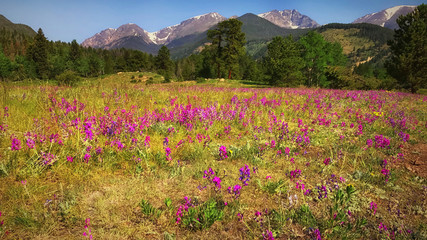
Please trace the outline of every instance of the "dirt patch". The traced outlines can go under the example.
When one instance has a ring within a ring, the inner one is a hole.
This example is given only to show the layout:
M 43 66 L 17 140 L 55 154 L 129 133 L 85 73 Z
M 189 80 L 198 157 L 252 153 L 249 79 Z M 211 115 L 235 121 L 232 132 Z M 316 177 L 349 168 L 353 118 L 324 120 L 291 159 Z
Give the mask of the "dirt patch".
M 426 179 L 427 175 L 427 144 L 423 143 L 422 143 L 411 146 L 405 146 L 403 149 L 404 158 L 403 165 L 406 169 Z

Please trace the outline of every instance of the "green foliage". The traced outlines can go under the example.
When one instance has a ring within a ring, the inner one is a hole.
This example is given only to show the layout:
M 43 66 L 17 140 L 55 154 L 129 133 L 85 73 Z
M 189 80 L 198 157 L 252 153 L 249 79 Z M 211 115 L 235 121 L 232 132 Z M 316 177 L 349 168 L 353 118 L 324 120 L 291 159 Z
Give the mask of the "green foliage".
M 183 59 L 177 61 L 176 66 L 176 75 L 177 77 L 187 81 L 188 80 L 192 80 L 196 79 L 196 77 L 197 69 L 200 68 L 200 55 L 191 55 L 190 57 Z
M 330 84 L 329 87 L 336 89 L 355 89 L 364 90 L 377 89 L 381 87 L 389 89 L 391 84 L 374 77 L 364 77 L 354 73 L 349 68 L 342 66 L 337 66 L 333 67 L 327 67 L 325 74 L 327 80 Z
M 308 227 L 315 228 L 317 225 L 317 221 L 315 217 L 311 211 L 309 206 L 307 205 L 301 205 L 301 207 L 292 214 L 292 219 L 302 225 L 306 227 Z
M 326 75 L 327 66 L 332 66 L 345 65 L 346 59 L 342 52 L 342 48 L 339 43 L 330 43 L 324 40 L 324 38 L 318 33 L 311 31 L 306 36 L 302 37 L 299 41 L 303 48 L 303 57 L 306 63 L 305 70 L 307 81 L 307 86 L 315 86 L 328 87 L 330 83 L 327 78 Z
M 417 92 L 418 94 L 427 95 L 427 89 L 419 89 Z
M 164 200 L 165 206 L 169 209 L 173 209 L 172 202 L 171 198 L 167 198 Z
M 246 55 L 242 55 L 239 61 L 239 67 L 241 74 L 242 74 L 240 78 L 243 79 L 254 81 L 262 81 L 264 78 L 262 70 L 262 66 L 256 61 L 248 54 L 244 54 Z
M 418 89 L 427 87 L 427 16 L 427 5 L 421 4 L 416 8 L 414 12 L 400 16 L 397 20 L 400 29 L 395 30 L 394 40 L 390 42 L 390 47 L 392 54 L 387 64 L 387 68 L 390 74 L 397 79 L 399 84 L 404 88 L 408 89 L 414 94 Z
M 2 15 L 0 15 L 0 28 L 1 28 L 6 31 L 10 32 L 14 32 L 21 35 L 25 35 L 31 37 L 32 37 L 36 35 L 36 32 L 30 27 L 26 25 L 22 24 L 17 24 L 13 23 L 5 17 Z
M 5 78 L 9 77 L 10 73 L 11 75 L 12 68 L 12 64 L 9 58 L 6 57 L 3 52 L 2 49 L 1 44 L 0 46 L 0 81 L 1 81 Z
M 81 56 L 81 54 L 80 47 L 76 40 L 73 40 L 71 43 L 69 57 L 69 58 L 74 64 Z
M 369 39 L 375 42 L 379 45 L 383 45 L 393 38 L 393 30 L 376 25 L 367 23 L 349 24 L 332 23 L 330 24 L 324 25 L 316 29 L 317 32 L 322 33 L 328 30 L 333 29 L 342 29 L 347 30 L 352 29 L 356 29 L 360 30 L 354 34 L 355 36 Z
M 232 79 L 232 73 L 238 70 L 238 63 L 239 57 L 244 54 L 245 34 L 241 30 L 242 22 L 236 19 L 229 19 L 218 24 L 216 29 L 209 30 L 207 34 L 208 38 L 212 41 L 212 45 L 216 48 L 214 55 L 214 61 L 217 67 L 217 77 L 220 78 L 221 76 L 221 65 L 225 64 L 225 67 L 228 71 L 228 79 Z
M 156 65 L 157 69 L 162 70 L 166 72 L 170 72 L 172 70 L 173 64 L 171 59 L 170 58 L 170 53 L 169 49 L 165 46 L 162 46 L 158 52 L 156 59 Z
M 197 83 L 202 83 L 206 82 L 206 79 L 202 77 L 198 77 L 196 80 Z
M 34 38 L 34 42 L 31 46 L 29 50 L 30 59 L 35 63 L 36 69 L 37 74 L 39 78 L 43 79 L 47 79 L 49 75 L 48 51 L 48 45 L 49 43 L 44 35 L 44 34 L 41 28 L 40 27 L 37 33 L 37 34 Z
M 141 210 L 143 214 L 149 217 L 152 217 L 157 218 L 161 215 L 162 211 L 154 207 L 147 201 L 143 199 L 142 199 L 140 203 Z
M 200 230 L 207 229 L 212 226 L 214 222 L 222 220 L 224 213 L 223 209 L 224 204 L 218 203 L 215 199 L 211 199 L 199 206 L 192 207 L 188 208 L 188 212 L 186 212 L 182 217 L 182 224 L 187 228 L 194 230 Z
M 281 179 L 277 181 L 269 181 L 265 184 L 263 186 L 259 180 L 257 182 L 259 187 L 264 191 L 270 194 L 286 193 L 287 189 L 285 182 L 283 179 Z
M 344 191 L 340 189 L 335 193 L 333 206 L 329 210 L 329 219 L 327 223 L 327 228 L 332 230 L 330 236 L 338 236 L 344 239 L 351 239 L 354 233 L 350 232 L 353 230 L 360 230 L 360 228 L 367 224 L 366 219 L 362 218 L 355 220 L 351 220 L 350 217 L 351 212 L 349 210 L 350 203 L 354 199 L 354 195 L 356 190 L 352 185 L 348 185 Z
M 57 81 L 58 81 L 58 85 L 73 86 L 74 86 L 81 80 L 79 76 L 74 72 L 70 70 L 67 70 L 56 77 Z
M 44 36 L 43 31 L 40 29 L 38 34 L 33 38 L 28 35 L 8 31 L 3 28 L 0 31 L 0 43 L 3 47 L 3 53 L 9 60 L 12 66 L 10 71 L 3 71 L 8 74 L 9 79 L 16 80 L 22 80 L 29 78 L 51 79 L 67 70 L 71 70 L 83 77 L 94 77 L 121 71 L 149 71 L 155 69 L 155 58 L 151 55 L 139 51 L 127 49 L 121 49 L 105 50 L 82 47 L 74 40 L 70 43 L 48 41 Z
M 303 75 L 301 71 L 304 67 L 305 64 L 303 59 L 301 57 L 301 47 L 298 43 L 294 41 L 292 35 L 285 38 L 281 37 L 276 37 L 269 43 L 268 48 L 268 54 L 265 60 L 265 64 L 270 84 L 274 85 L 283 84 L 289 86 L 297 86 L 302 84 L 303 79 Z
M 354 187 L 352 185 L 348 185 L 344 191 L 340 189 L 336 191 L 334 199 L 334 204 L 332 208 L 330 208 L 330 220 L 332 224 L 341 222 L 346 221 L 348 216 L 347 212 L 348 210 L 349 204 L 353 196 L 356 191 Z

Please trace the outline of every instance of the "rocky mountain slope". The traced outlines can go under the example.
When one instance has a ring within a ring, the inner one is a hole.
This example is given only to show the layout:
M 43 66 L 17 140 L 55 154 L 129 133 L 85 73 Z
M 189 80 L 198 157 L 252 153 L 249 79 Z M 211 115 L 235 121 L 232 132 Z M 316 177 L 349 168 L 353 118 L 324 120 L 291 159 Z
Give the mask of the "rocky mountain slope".
M 300 13 L 296 10 L 284 10 L 282 11 L 274 10 L 269 12 L 257 15 L 283 28 L 293 29 L 310 28 L 315 28 L 319 26 L 320 26 L 317 22 L 313 20 L 309 17 Z
M 145 49 L 148 53 L 153 53 L 158 49 L 157 45 L 166 45 L 177 39 L 194 34 L 203 32 L 220 22 L 227 19 L 226 18 L 217 13 L 210 13 L 198 16 L 186 20 L 177 25 L 167 27 L 156 32 L 148 32 L 137 25 L 132 23 L 123 25 L 116 29 L 109 28 L 98 33 L 82 42 L 82 46 L 86 47 L 101 48 L 109 49 L 130 46 L 134 49 L 140 50 Z M 128 43 L 127 41 L 131 41 L 133 43 Z M 141 45 L 140 47 L 137 43 Z
M 353 23 L 369 23 L 373 24 L 392 29 L 397 29 L 398 27 L 397 23 L 396 22 L 397 18 L 401 15 L 405 15 L 413 11 L 417 7 L 415 6 L 410 6 L 404 5 L 402 6 L 398 6 L 386 9 L 379 12 L 369 14 L 355 20 Z

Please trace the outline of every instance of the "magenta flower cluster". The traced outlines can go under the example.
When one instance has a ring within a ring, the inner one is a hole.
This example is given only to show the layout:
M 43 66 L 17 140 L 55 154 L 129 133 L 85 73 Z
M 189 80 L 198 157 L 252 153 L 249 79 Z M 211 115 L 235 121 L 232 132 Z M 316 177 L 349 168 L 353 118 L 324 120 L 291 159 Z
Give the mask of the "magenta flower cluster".
M 90 227 L 90 218 L 87 218 L 85 221 L 85 225 L 84 227 L 85 231 L 83 232 L 83 236 L 89 238 L 90 240 L 94 239 L 93 238 Z
M 192 208 L 191 199 L 186 196 L 184 198 L 185 202 L 184 204 L 179 206 L 176 215 L 176 224 L 180 224 L 183 216 L 185 212 L 189 212 L 188 211 L 191 206 Z
M 375 136 L 375 148 L 388 148 L 390 145 L 390 139 L 387 138 L 382 135 L 379 135 Z
M 216 190 L 220 190 L 221 188 L 221 179 L 217 176 L 215 176 L 215 173 L 213 169 L 212 168 L 208 168 L 210 169 L 204 171 L 204 175 L 203 178 L 207 179 L 213 183 L 216 188 Z
M 13 151 L 17 151 L 21 149 L 21 141 L 19 139 L 15 138 L 12 139 L 11 150 Z
M 238 199 L 239 198 L 241 193 L 240 191 L 242 188 L 242 186 L 241 186 L 237 184 L 238 185 L 236 185 L 232 187 L 230 186 L 228 189 L 228 191 L 231 195 L 232 193 L 232 195 L 234 199 Z
M 223 160 L 227 158 L 228 158 L 227 151 L 226 147 L 224 146 L 220 146 L 219 151 L 219 155 L 221 160 Z

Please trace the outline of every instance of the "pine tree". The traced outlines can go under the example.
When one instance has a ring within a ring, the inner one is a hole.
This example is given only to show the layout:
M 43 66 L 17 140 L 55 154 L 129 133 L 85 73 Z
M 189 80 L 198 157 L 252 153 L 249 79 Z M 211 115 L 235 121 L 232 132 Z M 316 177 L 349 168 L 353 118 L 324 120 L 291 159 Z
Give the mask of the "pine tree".
M 267 70 L 267 74 L 271 77 L 269 80 L 270 84 L 283 84 L 296 86 L 297 85 L 302 84 L 303 77 L 302 70 L 304 67 L 304 61 L 301 55 L 301 48 L 298 43 L 294 41 L 291 35 L 285 38 L 279 36 L 274 38 L 273 38 L 272 42 L 268 44 L 268 54 L 265 60 L 265 65 Z
M 397 80 L 403 88 L 409 89 L 414 94 L 419 88 L 427 88 L 427 5 L 423 4 L 416 8 L 414 12 L 401 16 L 397 20 L 397 24 L 399 25 L 399 29 L 395 30 L 394 40 L 389 43 L 392 54 L 387 64 L 387 68 L 390 75 L 397 79 Z
M 224 32 L 220 27 L 222 26 L 218 24 L 218 28 L 216 29 L 209 30 L 207 33 L 207 37 L 212 41 L 212 47 L 205 48 L 205 53 L 209 52 L 211 56 L 213 61 L 214 61 L 216 66 L 217 78 L 221 78 L 221 70 L 223 63 L 222 55 L 223 49 L 223 44 Z
M 74 63 L 76 63 L 76 62 L 80 57 L 81 56 L 80 47 L 76 40 L 73 40 L 71 43 L 69 56 L 70 60 Z
M 222 22 L 224 25 L 226 37 L 226 45 L 224 48 L 224 61 L 227 67 L 228 71 L 228 79 L 231 79 L 233 69 L 238 68 L 238 62 L 239 58 L 244 54 L 245 34 L 241 30 L 242 22 L 236 19 L 232 19 Z
M 238 68 L 239 57 L 240 57 L 244 54 L 245 34 L 241 30 L 243 23 L 236 19 L 230 19 L 219 23 L 216 29 L 209 30 L 207 34 L 208 38 L 211 39 L 213 45 L 216 49 L 214 56 L 217 67 L 217 74 L 219 79 L 221 72 L 221 67 L 224 63 L 228 72 L 228 79 L 231 79 L 233 70 L 234 69 Z
M 170 53 L 169 49 L 165 46 L 162 46 L 159 50 L 156 59 L 156 66 L 160 74 L 164 76 L 165 77 L 165 81 L 170 81 L 170 76 L 172 73 L 173 67 L 173 63 L 170 57 Z
M 0 81 L 4 81 L 10 74 L 12 69 L 12 64 L 9 58 L 5 56 L 4 52 L 3 54 L 3 49 L 0 44 Z
M 36 72 L 39 78 L 43 79 L 47 79 L 49 75 L 48 53 L 48 42 L 41 28 L 40 27 L 37 34 L 34 38 L 34 42 L 29 51 L 30 57 L 34 62 L 36 66 Z

